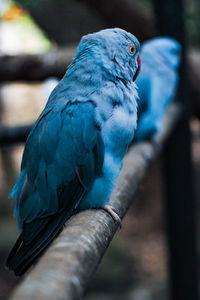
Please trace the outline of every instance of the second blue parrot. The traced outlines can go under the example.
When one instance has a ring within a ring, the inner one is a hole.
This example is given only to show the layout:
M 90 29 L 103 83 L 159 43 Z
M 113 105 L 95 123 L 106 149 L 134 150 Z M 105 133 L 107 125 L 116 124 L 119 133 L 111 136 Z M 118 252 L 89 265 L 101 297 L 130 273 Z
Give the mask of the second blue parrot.
M 158 37 L 144 43 L 141 48 L 141 58 L 142 62 L 140 76 L 137 77 L 136 83 L 138 87 L 139 100 L 138 101 L 138 125 L 135 134 L 135 141 L 142 141 L 148 139 L 153 139 L 162 126 L 164 116 L 167 106 L 173 98 L 174 98 L 178 81 L 178 68 L 180 63 L 181 45 L 174 39 L 167 37 Z

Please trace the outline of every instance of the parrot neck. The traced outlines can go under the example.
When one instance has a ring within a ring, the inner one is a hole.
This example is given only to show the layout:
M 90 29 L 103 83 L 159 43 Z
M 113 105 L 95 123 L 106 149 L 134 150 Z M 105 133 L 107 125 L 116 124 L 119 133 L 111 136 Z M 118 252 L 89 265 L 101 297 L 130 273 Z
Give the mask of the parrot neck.
M 132 86 L 131 93 L 133 98 L 133 89 L 135 92 L 135 88 L 133 88 L 133 82 L 125 79 L 122 75 L 115 72 L 114 68 L 108 67 L 105 66 L 105 62 L 103 63 L 99 60 L 92 56 L 89 58 L 75 59 L 69 67 L 63 78 L 59 83 L 52 93 L 52 94 L 48 101 L 48 105 L 57 105 L 54 100 L 58 92 L 60 96 L 59 99 L 64 102 L 69 101 L 84 101 L 90 97 L 93 94 L 100 90 L 109 83 L 113 86 L 112 91 L 117 85 L 121 89 L 126 91 L 129 90 L 129 86 Z M 109 72 L 111 69 L 112 73 Z
M 75 97 L 74 96 L 78 94 L 81 96 L 89 95 L 104 85 L 106 81 L 110 81 L 115 82 L 120 79 L 109 73 L 108 73 L 106 69 L 101 66 L 100 64 L 96 63 L 93 62 L 89 63 L 81 59 L 78 63 L 70 65 L 66 73 L 63 78 L 63 85 L 70 91 L 70 95 L 73 99 Z
M 70 81 L 73 80 L 85 86 L 89 84 L 90 88 L 93 86 L 97 87 L 101 86 L 102 82 L 109 80 L 115 82 L 120 80 L 125 86 L 128 82 L 132 82 L 133 77 L 132 74 L 135 70 L 130 71 L 130 66 L 123 64 L 118 60 L 116 58 L 112 60 L 106 58 L 98 53 L 93 54 L 89 52 L 89 54 L 85 56 L 81 56 L 75 57 L 73 61 L 69 67 L 66 73 L 64 78 Z

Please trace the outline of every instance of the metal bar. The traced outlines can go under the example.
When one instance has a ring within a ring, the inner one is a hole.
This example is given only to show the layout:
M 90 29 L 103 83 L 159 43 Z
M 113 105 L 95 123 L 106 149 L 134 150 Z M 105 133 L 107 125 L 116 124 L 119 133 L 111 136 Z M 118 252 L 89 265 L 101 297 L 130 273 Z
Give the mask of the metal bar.
M 81 299 L 88 284 L 90 278 L 98 266 L 117 229 L 117 226 L 106 212 L 100 209 L 91 209 L 79 213 L 69 220 L 59 237 L 55 240 L 21 284 L 17 288 L 11 298 L 13 300 L 51 300 Z M 156 157 L 161 147 L 156 147 L 154 143 L 142 143 L 133 145 L 128 152 L 124 160 L 124 165 L 122 169 L 117 187 L 111 199 L 111 203 L 118 212 L 122 219 L 133 199 L 139 184 L 146 172 L 149 165 Z M 170 133 L 174 125 L 181 113 L 181 107 L 174 104 L 169 107 L 165 120 L 165 125 L 162 132 L 157 136 L 157 143 L 162 146 L 167 137 Z
M 180 74 L 179 101 L 184 105 L 184 112 L 182 117 L 168 141 L 164 150 L 164 170 L 166 182 L 166 206 L 170 261 L 170 271 L 171 299 L 176 300 L 184 300 L 188 299 L 195 300 L 199 299 L 198 296 L 197 256 L 196 225 L 195 206 L 196 208 L 193 183 L 193 173 L 191 159 L 191 136 L 189 127 L 190 113 L 189 96 L 186 59 L 186 38 L 184 24 L 184 7 L 183 0 L 170 0 L 166 1 L 154 0 L 157 23 L 161 35 L 168 35 L 173 37 L 180 41 L 183 47 L 182 60 L 182 64 Z
M 170 254 L 170 268 L 171 290 L 171 298 L 175 300 L 179 299 L 184 300 L 188 299 L 195 300 L 199 299 L 198 296 L 197 257 L 196 228 L 196 216 L 195 212 L 196 208 L 196 204 L 194 200 L 193 187 L 193 178 L 191 170 L 191 164 L 189 159 L 190 155 L 190 150 L 188 146 L 189 130 L 185 117 L 183 117 L 169 139 L 164 151 L 164 161 L 166 184 L 166 199 L 168 235 Z

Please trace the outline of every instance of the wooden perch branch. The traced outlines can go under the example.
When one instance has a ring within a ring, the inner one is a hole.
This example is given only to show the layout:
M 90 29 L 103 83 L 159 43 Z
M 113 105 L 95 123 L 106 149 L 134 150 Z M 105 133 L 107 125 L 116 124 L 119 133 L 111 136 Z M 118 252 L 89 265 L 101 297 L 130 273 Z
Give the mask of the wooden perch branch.
M 34 124 L 30 124 L 30 125 L 9 126 L 1 126 L 0 129 L 0 147 L 9 145 L 15 143 L 24 143 L 26 140 L 31 129 L 33 125 Z
M 0 82 L 7 81 L 21 80 L 30 81 L 39 81 L 47 78 L 52 76 L 60 78 L 65 74 L 67 66 L 70 64 L 75 53 L 76 47 L 71 46 L 71 47 L 55 49 L 44 54 L 34 55 L 12 55 L 14 56 L 8 55 L 0 56 Z
M 117 226 L 106 212 L 100 209 L 90 209 L 77 214 L 69 221 L 57 239 L 56 239 L 22 283 L 18 286 L 11 299 L 14 300 L 51 300 L 81 299 L 87 286 L 89 280 L 93 274 L 111 241 L 117 229 Z M 159 147 L 155 147 L 152 143 L 140 143 L 131 147 L 124 160 L 124 165 L 120 177 L 118 185 L 111 199 L 111 203 L 119 213 L 120 217 L 123 218 L 136 192 L 138 185 L 146 172 L 150 162 L 156 157 Z M 181 113 L 181 108 L 176 104 L 171 104 L 167 113 L 163 130 L 157 137 L 156 141 L 159 145 L 163 145 L 178 119 Z

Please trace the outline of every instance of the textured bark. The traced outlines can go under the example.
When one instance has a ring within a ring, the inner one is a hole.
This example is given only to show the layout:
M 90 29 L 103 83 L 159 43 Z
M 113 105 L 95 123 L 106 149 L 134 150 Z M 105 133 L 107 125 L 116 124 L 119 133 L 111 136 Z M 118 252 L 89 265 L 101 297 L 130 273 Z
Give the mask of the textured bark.
M 117 224 L 115 224 L 108 213 L 100 209 L 90 209 L 82 212 L 71 218 L 59 236 L 48 249 L 28 275 L 15 291 L 11 299 L 14 300 L 45 300 L 49 299 L 56 300 L 81 299 L 88 284 L 89 280 L 98 266 L 117 229 Z M 124 164 L 117 187 L 112 196 L 110 203 L 118 212 L 120 217 L 123 218 L 132 201 L 141 180 L 145 174 L 149 165 L 157 155 L 177 121 L 181 113 L 181 107 L 175 104 L 171 104 L 166 115 L 164 128 L 156 138 L 156 144 L 160 146 L 155 147 L 155 143 L 140 143 L 132 146 L 124 159 Z

